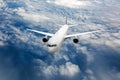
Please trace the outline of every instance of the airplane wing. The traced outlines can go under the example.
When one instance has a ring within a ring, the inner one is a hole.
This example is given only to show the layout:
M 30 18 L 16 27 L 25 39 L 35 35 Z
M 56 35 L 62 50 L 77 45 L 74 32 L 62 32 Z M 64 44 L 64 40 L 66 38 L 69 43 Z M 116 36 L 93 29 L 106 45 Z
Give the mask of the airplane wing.
M 27 30 L 38 33 L 43 35 L 50 36 L 50 37 L 54 35 L 54 34 L 49 33 L 45 32 L 37 31 L 38 30 L 27 29 Z
M 65 36 L 65 38 L 67 38 L 79 36 L 88 34 L 93 33 L 99 32 L 103 30 L 98 30 L 96 31 L 92 31 L 88 32 L 78 33 L 70 35 Z

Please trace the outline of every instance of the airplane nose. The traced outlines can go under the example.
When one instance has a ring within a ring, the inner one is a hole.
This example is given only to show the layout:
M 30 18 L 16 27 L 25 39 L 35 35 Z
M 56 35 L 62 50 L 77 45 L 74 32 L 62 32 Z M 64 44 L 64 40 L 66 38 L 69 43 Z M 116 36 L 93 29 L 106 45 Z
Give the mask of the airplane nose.
M 57 52 L 56 51 L 56 50 L 52 48 L 48 48 L 48 52 L 53 53 Z

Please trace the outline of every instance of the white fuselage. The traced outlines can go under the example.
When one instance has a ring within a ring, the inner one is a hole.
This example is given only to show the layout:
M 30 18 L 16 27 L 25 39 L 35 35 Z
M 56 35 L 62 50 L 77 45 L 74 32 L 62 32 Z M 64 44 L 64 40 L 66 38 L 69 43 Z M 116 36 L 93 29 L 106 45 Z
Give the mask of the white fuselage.
M 52 53 L 53 53 L 57 52 L 60 48 L 67 33 L 69 26 L 67 25 L 62 26 L 52 37 L 51 37 L 47 43 L 48 51 Z

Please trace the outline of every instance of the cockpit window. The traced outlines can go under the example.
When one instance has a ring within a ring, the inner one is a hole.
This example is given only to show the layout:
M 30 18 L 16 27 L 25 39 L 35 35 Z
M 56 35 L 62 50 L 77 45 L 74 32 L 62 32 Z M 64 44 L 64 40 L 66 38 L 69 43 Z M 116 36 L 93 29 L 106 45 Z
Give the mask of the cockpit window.
M 56 47 L 58 45 L 56 44 L 47 44 L 48 47 Z

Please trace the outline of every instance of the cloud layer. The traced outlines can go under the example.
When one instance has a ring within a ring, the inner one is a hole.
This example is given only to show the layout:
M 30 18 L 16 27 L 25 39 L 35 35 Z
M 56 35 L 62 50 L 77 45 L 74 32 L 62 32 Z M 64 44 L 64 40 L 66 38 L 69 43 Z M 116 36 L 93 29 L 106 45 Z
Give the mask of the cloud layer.
M 46 16 L 42 14 L 41 15 L 39 14 L 32 13 L 26 12 L 23 8 L 19 8 L 13 11 L 17 11 L 17 14 L 21 16 L 22 17 L 24 17 L 22 18 L 29 21 L 40 22 L 44 20 L 46 20 L 50 19 Z
M 104 4 L 101 3 L 96 5 L 95 7 L 81 8 L 83 6 L 90 6 L 87 4 L 91 4 L 91 2 L 84 2 L 76 0 L 53 0 L 49 1 L 39 0 L 20 0 L 8 1 L 6 0 L 1 2 L 7 3 L 5 10 L 0 14 L 0 72 L 0 79 L 5 80 L 10 80 L 8 79 L 17 80 L 79 80 L 77 79 L 84 80 L 120 80 L 120 63 L 119 65 L 120 59 L 120 32 L 114 29 L 118 29 L 119 27 L 120 18 L 118 17 L 120 13 L 119 5 L 119 1 L 115 0 L 105 0 Z M 68 18 L 68 22 L 71 24 L 76 22 L 79 26 L 74 26 L 69 29 L 68 34 L 72 34 L 80 32 L 84 32 L 88 31 L 101 29 L 104 30 L 110 30 L 110 32 L 103 32 L 91 34 L 77 37 L 80 41 L 77 45 L 72 42 L 73 38 L 65 40 L 60 51 L 53 55 L 47 52 L 45 44 L 41 41 L 44 36 L 27 31 L 26 29 L 29 28 L 53 33 L 57 31 L 61 26 L 56 25 L 59 24 L 64 24 L 65 19 L 66 15 Z M 53 2 L 55 4 L 49 4 Z M 99 1 L 102 2 L 102 0 Z
M 5 7 L 5 2 L 4 4 L 3 0 L 0 0 L 0 8 Z
M 71 8 L 76 8 L 85 7 L 91 5 L 91 2 L 90 1 L 86 1 L 72 0 L 56 0 L 52 2 L 52 1 L 49 0 L 46 2 L 51 3 L 51 2 L 57 5 L 63 6 Z

